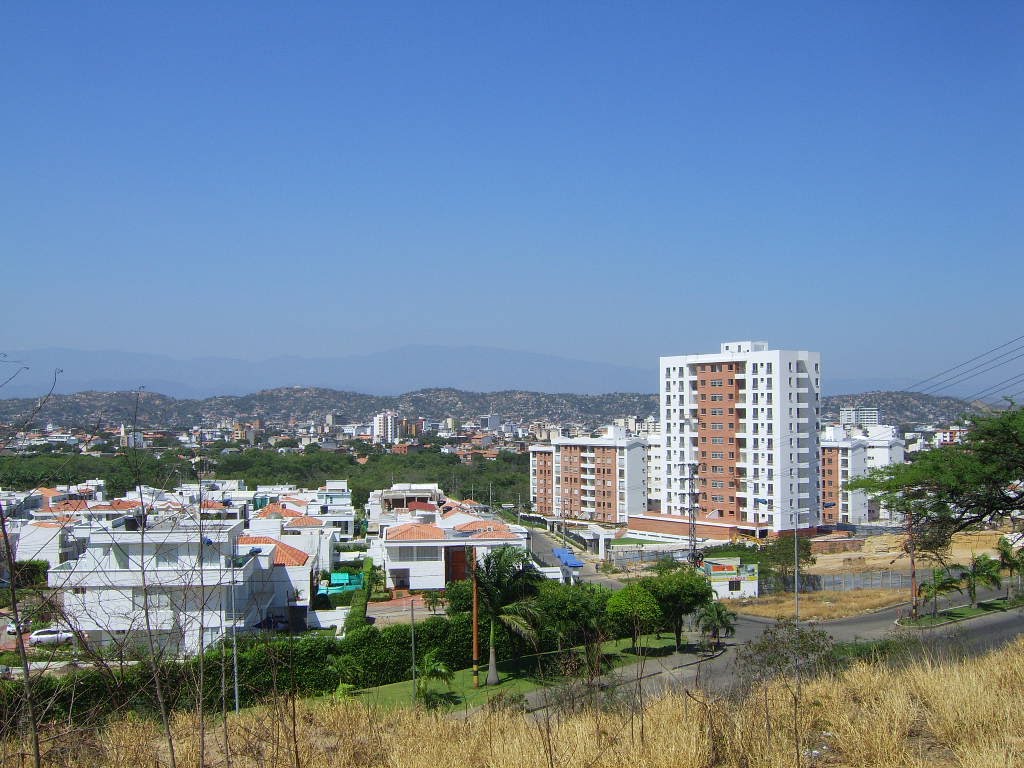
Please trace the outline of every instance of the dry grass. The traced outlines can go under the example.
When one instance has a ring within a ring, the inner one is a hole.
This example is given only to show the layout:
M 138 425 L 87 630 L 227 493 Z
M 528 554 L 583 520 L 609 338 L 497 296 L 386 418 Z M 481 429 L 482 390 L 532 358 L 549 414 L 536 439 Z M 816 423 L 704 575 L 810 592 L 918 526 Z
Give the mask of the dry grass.
M 871 589 L 863 590 L 802 592 L 800 598 L 800 617 L 805 620 L 829 620 L 852 616 L 909 601 L 909 591 Z M 754 599 L 729 601 L 729 606 L 740 613 L 776 619 L 792 618 L 794 614 L 794 597 L 791 593 L 761 597 Z
M 700 695 L 668 695 L 651 702 L 641 711 L 577 715 L 548 721 L 510 713 L 482 713 L 463 720 L 417 711 L 381 711 L 350 700 L 299 702 L 294 722 L 287 702 L 251 710 L 229 720 L 230 764 L 233 768 L 313 768 L 346 766 L 400 768 L 435 768 L 452 765 L 530 768 L 616 768 L 625 764 L 635 768 L 781 768 L 795 764 L 794 734 L 799 734 L 801 764 L 853 768 L 996 767 L 1024 765 L 1024 741 L 1019 693 L 1024 687 L 1024 641 L 968 662 L 942 664 L 925 661 L 901 670 L 861 664 L 835 678 L 823 678 L 805 684 L 799 694 L 796 728 L 793 719 L 794 689 L 781 682 L 754 690 L 740 703 Z M 132 768 L 167 765 L 167 750 L 156 723 L 127 718 L 96 732 L 47 731 L 44 735 L 45 765 L 72 768 Z M 173 724 L 179 766 L 225 766 L 222 726 L 212 723 L 207 728 L 205 753 L 200 760 L 197 723 L 192 716 L 176 715 Z M 8 741 L 0 746 L 0 765 L 19 767 L 30 763 L 24 756 L 25 744 Z

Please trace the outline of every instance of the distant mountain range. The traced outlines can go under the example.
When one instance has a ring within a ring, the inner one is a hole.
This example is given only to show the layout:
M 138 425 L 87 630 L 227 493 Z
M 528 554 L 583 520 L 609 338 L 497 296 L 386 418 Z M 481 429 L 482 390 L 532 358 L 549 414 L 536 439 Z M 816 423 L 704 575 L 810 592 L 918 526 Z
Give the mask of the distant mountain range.
M 515 421 L 551 420 L 562 423 L 580 423 L 596 426 L 624 416 L 646 417 L 657 414 L 657 395 L 640 393 L 578 394 L 551 394 L 519 390 L 480 393 L 448 388 L 422 389 L 396 396 L 371 395 L 313 387 L 282 387 L 241 396 L 224 395 L 202 399 L 179 399 L 153 392 L 86 392 L 52 395 L 31 422 L 36 427 L 50 423 L 64 427 L 117 427 L 122 423 L 150 427 L 185 428 L 203 423 L 260 417 L 269 424 L 322 422 L 328 414 L 335 414 L 346 422 L 366 423 L 377 411 L 395 409 L 401 416 L 420 416 L 437 419 L 451 416 L 465 421 L 490 412 Z M 963 400 L 912 393 L 883 391 L 823 398 L 823 421 L 837 419 L 840 406 L 857 405 L 879 408 L 882 423 L 909 424 L 950 424 L 970 409 Z M 36 407 L 38 399 L 32 398 L 0 400 L 0 423 L 18 424 Z
M 177 398 L 206 398 L 222 395 L 236 395 L 289 386 L 317 387 L 391 395 L 423 389 L 451 387 L 474 391 L 521 390 L 591 394 L 614 392 L 652 391 L 657 387 L 656 360 L 647 369 L 583 361 L 549 355 L 484 347 L 407 346 L 365 355 L 314 358 L 279 356 L 256 362 L 217 356 L 179 359 L 160 354 L 59 349 L 10 351 L 6 359 L 19 362 L 0 367 L 0 374 L 21 364 L 31 367 L 0 390 L 4 397 L 36 397 L 48 391 L 54 369 L 61 369 L 55 391 L 61 394 L 92 391 L 128 391 L 141 387 Z
M 2 397 L 38 397 L 49 390 L 55 369 L 62 370 L 56 381 L 55 393 L 127 391 L 140 387 L 176 398 L 202 399 L 222 395 L 236 395 L 290 386 L 317 387 L 390 396 L 418 390 L 451 387 L 473 392 L 516 391 L 594 393 L 654 391 L 658 385 L 656 360 L 652 358 L 650 366 L 638 367 L 583 361 L 557 356 L 476 346 L 420 346 L 412 345 L 371 354 L 312 358 L 282 355 L 255 362 L 222 356 L 179 359 L 162 354 L 109 351 L 87 351 L 56 348 L 8 351 L 0 366 L 0 383 L 21 366 L 29 367 L 0 389 Z M 896 390 L 913 382 L 894 379 L 845 379 L 828 377 L 825 382 L 829 394 L 875 390 Z

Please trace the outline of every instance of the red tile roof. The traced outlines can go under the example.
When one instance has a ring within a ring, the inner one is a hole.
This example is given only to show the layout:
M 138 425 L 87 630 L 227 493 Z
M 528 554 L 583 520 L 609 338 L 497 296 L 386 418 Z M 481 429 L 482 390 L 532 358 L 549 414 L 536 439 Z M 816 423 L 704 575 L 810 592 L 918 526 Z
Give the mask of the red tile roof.
M 271 519 L 275 514 L 285 518 L 295 518 L 303 516 L 302 513 L 287 508 L 278 503 L 272 503 L 257 512 L 255 516 L 260 519 Z
M 203 500 L 201 504 L 201 509 L 216 509 L 221 510 L 226 508 L 222 502 L 214 500 Z
M 425 502 L 414 501 L 407 504 L 407 509 L 411 511 L 437 511 L 437 506 L 431 503 Z
M 443 530 L 436 526 L 428 524 L 416 523 L 407 523 L 396 526 L 387 529 L 386 534 L 387 541 L 398 540 L 436 540 L 445 538 Z
M 292 518 L 285 526 L 289 528 L 312 527 L 323 527 L 324 523 L 323 520 L 307 515 Z
M 55 505 L 51 505 L 51 509 L 61 512 L 78 512 L 87 511 L 89 507 L 87 502 L 83 500 L 63 500 Z
M 238 538 L 238 543 L 244 545 L 274 545 L 274 566 L 304 566 L 308 560 L 309 556 L 301 550 L 268 536 L 257 536 L 247 535 Z
M 477 539 L 517 539 L 518 537 L 512 531 L 505 529 L 507 530 L 482 530 L 473 534 L 468 538 Z

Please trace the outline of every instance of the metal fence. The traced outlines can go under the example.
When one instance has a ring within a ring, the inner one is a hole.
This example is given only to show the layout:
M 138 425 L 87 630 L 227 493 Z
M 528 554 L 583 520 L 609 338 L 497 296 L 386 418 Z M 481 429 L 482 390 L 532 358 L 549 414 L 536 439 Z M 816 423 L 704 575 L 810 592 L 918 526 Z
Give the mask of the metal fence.
M 874 589 L 909 590 L 911 585 L 910 571 L 885 570 L 858 573 L 818 574 L 800 574 L 800 591 L 848 591 L 860 589 Z M 790 576 L 771 579 L 761 579 L 761 593 L 793 592 L 793 580 Z M 919 585 L 931 579 L 929 573 L 919 571 L 917 581 Z

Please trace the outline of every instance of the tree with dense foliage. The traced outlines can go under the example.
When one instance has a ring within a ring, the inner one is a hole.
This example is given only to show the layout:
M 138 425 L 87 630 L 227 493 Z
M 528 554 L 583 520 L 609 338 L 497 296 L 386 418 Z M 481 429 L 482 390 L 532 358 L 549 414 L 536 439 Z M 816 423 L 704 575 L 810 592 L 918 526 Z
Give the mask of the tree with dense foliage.
M 703 633 L 711 637 L 715 646 L 719 646 L 721 637 L 731 637 L 735 632 L 735 626 L 736 614 L 719 601 L 713 601 L 704 605 L 697 615 L 697 625 Z
M 798 537 L 796 548 L 790 536 L 774 538 L 761 548 L 759 560 L 760 574 L 763 578 L 770 579 L 774 577 L 786 581 L 793 578 L 795 574 L 795 554 L 798 558 L 800 570 L 804 570 L 815 563 L 815 559 L 811 552 L 811 547 L 809 539 L 804 537 Z
M 925 602 L 932 601 L 932 616 L 937 615 L 937 603 L 939 596 L 953 591 L 962 592 L 961 580 L 951 575 L 945 569 L 937 568 L 933 570 L 931 580 L 923 582 L 918 588 L 918 594 Z
M 1002 584 L 1000 576 L 1000 562 L 985 554 L 971 556 L 969 564 L 952 566 L 960 571 L 960 579 L 966 590 L 972 607 L 977 605 L 977 590 L 979 586 L 984 586 L 999 590 Z
M 1024 475 L 1024 409 L 1014 407 L 1001 413 L 975 417 L 962 442 L 914 454 L 910 463 L 887 465 L 848 483 L 847 489 L 865 491 L 886 507 L 901 512 L 912 511 L 911 532 L 927 549 L 942 549 L 956 532 L 1005 522 L 1024 510 L 1024 496 L 1019 482 Z
M 711 585 L 703 574 L 688 566 L 684 566 L 641 581 L 642 586 L 653 596 L 658 605 L 663 618 L 674 635 L 676 651 L 680 648 L 682 641 L 682 631 L 686 617 L 694 613 L 713 600 L 714 594 Z
M 528 641 L 534 641 L 537 636 L 538 613 L 536 609 L 535 598 L 538 588 L 545 578 L 534 566 L 528 553 L 519 547 L 501 546 L 489 551 L 482 559 L 476 569 L 476 575 L 479 607 L 482 617 L 489 622 L 489 658 L 486 685 L 495 685 L 499 682 L 496 654 L 496 630 L 499 623 L 514 634 Z
M 627 634 L 631 637 L 633 648 L 638 647 L 640 635 L 653 631 L 662 623 L 663 619 L 658 603 L 648 590 L 639 583 L 632 583 L 612 595 L 607 601 L 606 612 L 609 623 L 621 634 Z

